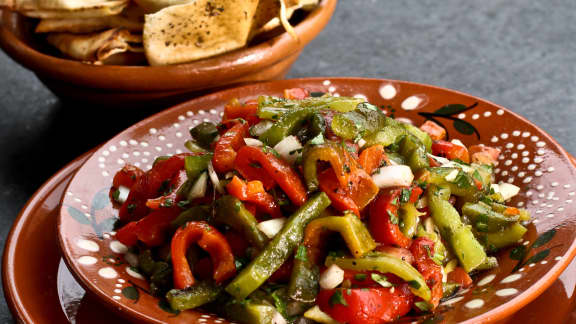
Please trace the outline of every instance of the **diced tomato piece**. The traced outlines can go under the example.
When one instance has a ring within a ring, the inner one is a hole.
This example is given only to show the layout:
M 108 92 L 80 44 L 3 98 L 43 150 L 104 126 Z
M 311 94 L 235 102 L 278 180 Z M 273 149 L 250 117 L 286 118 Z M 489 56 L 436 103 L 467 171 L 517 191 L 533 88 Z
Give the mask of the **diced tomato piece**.
M 450 160 L 454 160 L 457 159 L 463 161 L 461 162 L 469 163 L 470 159 L 468 150 L 464 147 L 447 141 L 440 140 L 433 143 L 432 148 L 432 154 L 439 156 L 444 157 Z
M 351 324 L 378 324 L 390 322 L 395 320 L 409 312 L 414 298 L 407 285 L 403 284 L 392 288 L 355 288 L 349 289 L 339 288 L 320 291 L 317 298 L 317 303 L 321 310 L 326 313 L 339 322 Z
M 286 99 L 290 99 L 301 100 L 307 98 L 310 94 L 308 90 L 301 88 L 291 88 L 289 89 L 285 89 L 284 92 L 284 96 Z
M 420 129 L 425 132 L 430 136 L 433 141 L 444 140 L 446 139 L 446 130 L 441 126 L 434 122 L 430 120 L 428 120 L 420 126 Z
M 448 279 L 447 277 L 448 282 L 456 283 L 456 284 L 460 285 L 460 287 L 465 289 L 471 286 L 473 282 L 471 278 L 462 267 L 456 267 L 454 270 L 449 273 L 448 274 Z
M 471 156 L 472 163 L 487 164 L 491 165 L 495 164 L 501 152 L 500 149 L 488 146 L 482 145 L 474 145 L 469 147 L 469 151 Z
M 117 188 L 121 186 L 125 187 L 130 188 L 135 184 L 142 175 L 144 175 L 144 171 L 137 167 L 129 164 L 126 164 L 122 169 L 115 174 L 113 181 L 113 187 Z

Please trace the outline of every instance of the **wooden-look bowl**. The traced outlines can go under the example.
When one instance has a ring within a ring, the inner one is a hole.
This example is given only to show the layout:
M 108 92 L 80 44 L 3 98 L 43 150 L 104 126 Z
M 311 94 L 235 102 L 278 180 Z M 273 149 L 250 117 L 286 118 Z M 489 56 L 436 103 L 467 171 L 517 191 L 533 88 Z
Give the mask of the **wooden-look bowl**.
M 246 83 L 282 79 L 302 50 L 326 26 L 334 11 L 337 0 L 323 0 L 317 8 L 306 15 L 294 28 L 299 39 L 295 40 L 285 32 L 259 43 L 224 54 L 190 63 L 166 66 L 98 66 L 56 56 L 54 50 L 48 48 L 43 40 L 33 33 L 34 21 L 19 14 L 8 10 L 0 10 L 0 47 L 14 60 L 34 72 L 37 76 L 54 94 L 63 99 L 88 103 L 105 107 L 112 107 L 167 106 L 219 89 Z

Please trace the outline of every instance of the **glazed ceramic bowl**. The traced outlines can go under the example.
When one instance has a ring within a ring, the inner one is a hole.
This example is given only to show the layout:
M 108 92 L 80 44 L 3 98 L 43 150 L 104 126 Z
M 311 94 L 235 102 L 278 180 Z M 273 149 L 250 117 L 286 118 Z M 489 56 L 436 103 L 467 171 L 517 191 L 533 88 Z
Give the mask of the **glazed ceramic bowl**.
M 208 323 L 224 323 L 222 318 L 196 310 L 184 312 L 176 316 L 170 312 L 155 298 L 146 293 L 147 283 L 123 262 L 121 255 L 127 249 L 116 240 L 111 228 L 118 211 L 110 205 L 108 195 L 114 173 L 127 162 L 148 170 L 156 156 L 184 152 L 183 142 L 188 138 L 188 129 L 203 121 L 219 121 L 224 104 L 235 97 L 244 100 L 256 98 L 260 94 L 281 95 L 284 88 L 300 87 L 336 95 L 364 97 L 390 114 L 419 125 L 427 118 L 433 118 L 444 125 L 452 138 L 459 138 L 467 145 L 482 143 L 500 148 L 502 153 L 495 170 L 497 180 L 514 184 L 522 188 L 521 193 L 509 202 L 513 206 L 527 208 L 533 216 L 526 235 L 518 247 L 501 251 L 498 255 L 500 267 L 474 276 L 474 285 L 441 305 L 433 319 L 449 322 L 479 323 L 496 321 L 512 314 L 541 294 L 560 274 L 576 254 L 576 169 L 563 149 L 546 133 L 525 119 L 504 108 L 481 99 L 451 90 L 401 81 L 371 79 L 329 78 L 292 80 L 258 84 L 223 91 L 187 102 L 153 116 L 133 126 L 112 139 L 95 152 L 79 170 L 69 185 L 63 198 L 59 217 L 58 236 L 66 263 L 82 285 L 95 294 L 108 305 L 135 320 L 153 323 L 178 320 L 181 315 Z
M 322 0 L 320 5 L 294 27 L 299 40 L 294 39 L 285 33 L 242 49 L 191 63 L 167 66 L 97 66 L 55 56 L 50 54 L 53 50 L 49 48 L 32 33 L 33 21 L 16 13 L 0 9 L 0 45 L 16 62 L 33 71 L 42 82 L 60 98 L 107 107 L 137 107 L 141 104 L 167 107 L 171 105 L 217 89 L 252 82 L 282 79 L 303 48 L 320 33 L 332 16 L 337 0 Z

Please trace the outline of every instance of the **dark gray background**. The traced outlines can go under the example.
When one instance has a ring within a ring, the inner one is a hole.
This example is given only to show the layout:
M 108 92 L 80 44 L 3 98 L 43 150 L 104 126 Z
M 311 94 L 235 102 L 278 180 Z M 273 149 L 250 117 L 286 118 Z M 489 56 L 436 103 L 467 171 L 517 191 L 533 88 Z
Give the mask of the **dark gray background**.
M 306 48 L 290 72 L 289 77 L 328 76 L 360 76 L 399 79 L 427 83 L 459 90 L 484 98 L 509 108 L 528 118 L 551 134 L 572 154 L 576 154 L 576 64 L 576 0 L 493 0 L 473 1 L 451 0 L 404 1 L 388 0 L 341 0 L 330 24 L 323 33 Z M 64 105 L 40 83 L 32 73 L 22 68 L 0 52 L 0 235 L 2 247 L 14 219 L 25 202 L 42 183 L 69 161 L 151 113 L 150 111 L 104 113 L 100 110 L 88 110 L 82 105 Z M 3 300 L 0 304 L 0 323 L 11 322 L 12 318 Z

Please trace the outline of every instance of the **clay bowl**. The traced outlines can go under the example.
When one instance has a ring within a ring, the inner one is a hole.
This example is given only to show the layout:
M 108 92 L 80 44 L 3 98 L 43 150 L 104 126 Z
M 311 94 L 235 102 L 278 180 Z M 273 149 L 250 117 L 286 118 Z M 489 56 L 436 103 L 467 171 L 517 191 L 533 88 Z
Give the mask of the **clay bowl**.
M 14 60 L 34 72 L 41 81 L 55 94 L 61 98 L 72 101 L 81 101 L 84 106 L 88 103 L 102 107 L 137 107 L 141 105 L 166 107 L 217 89 L 253 82 L 282 79 L 305 46 L 320 33 L 332 16 L 338 0 L 323 0 L 315 10 L 307 14 L 295 27 L 299 40 L 295 40 L 285 32 L 247 47 L 214 57 L 186 64 L 153 67 L 149 66 L 97 66 L 63 58 L 50 54 L 55 52 L 32 32 L 34 25 L 33 21 L 17 13 L 0 9 L 0 46 Z
M 195 318 L 207 323 L 223 323 L 222 319 L 198 310 L 184 312 L 176 316 L 159 305 L 159 300 L 145 293 L 147 284 L 121 260 L 125 248 L 115 240 L 112 225 L 118 212 L 110 204 L 108 195 L 114 173 L 127 162 L 148 170 L 156 156 L 178 153 L 184 151 L 183 143 L 188 137 L 188 129 L 204 120 L 219 121 L 224 104 L 235 97 L 242 100 L 255 99 L 259 94 L 281 95 L 284 88 L 302 87 L 315 91 L 351 96 L 363 96 L 389 113 L 419 125 L 425 120 L 424 116 L 433 117 L 444 125 L 452 138 L 459 138 L 467 145 L 482 143 L 501 148 L 502 154 L 494 172 L 498 181 L 513 183 L 522 188 L 521 193 L 510 201 L 511 205 L 529 209 L 533 217 L 520 248 L 503 250 L 497 255 L 500 267 L 474 276 L 475 285 L 442 304 L 434 318 L 447 322 L 484 323 L 502 319 L 512 314 L 544 292 L 568 265 L 576 253 L 576 169 L 565 152 L 549 135 L 527 120 L 504 108 L 476 97 L 454 91 L 421 84 L 389 80 L 342 78 L 289 80 L 258 84 L 227 90 L 199 98 L 179 105 L 155 115 L 129 128 L 100 147 L 78 171 L 66 190 L 59 216 L 58 234 L 65 261 L 81 285 L 96 295 L 106 304 L 134 320 L 152 323 L 178 321 L 180 316 Z

